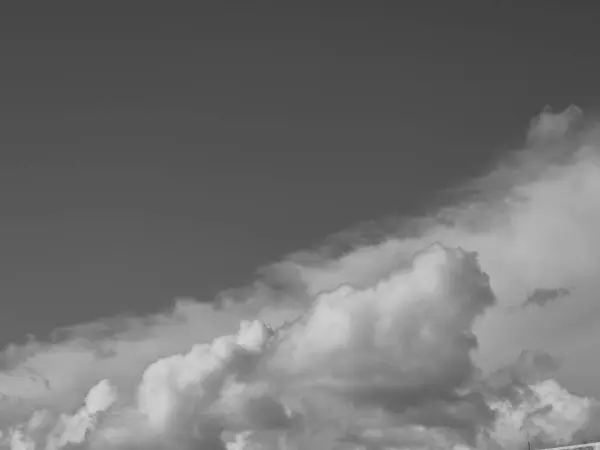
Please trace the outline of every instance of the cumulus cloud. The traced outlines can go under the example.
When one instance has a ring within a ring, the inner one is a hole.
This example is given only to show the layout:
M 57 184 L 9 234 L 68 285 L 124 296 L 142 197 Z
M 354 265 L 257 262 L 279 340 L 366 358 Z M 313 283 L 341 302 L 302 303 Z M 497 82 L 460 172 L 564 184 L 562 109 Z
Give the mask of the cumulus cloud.
M 286 409 L 271 392 L 268 385 L 255 376 L 256 368 L 262 357 L 272 332 L 259 321 L 243 322 L 238 334 L 219 337 L 209 344 L 196 344 L 188 353 L 169 356 L 152 363 L 144 372 L 134 402 L 110 416 L 91 444 L 100 448 L 163 448 L 194 449 L 198 448 L 217 449 L 225 448 L 221 435 L 223 431 L 237 431 L 286 428 L 291 420 Z
M 595 380 L 600 373 L 600 366 L 591 357 L 600 341 L 595 322 L 598 313 L 596 273 L 600 267 L 600 128 L 574 106 L 558 114 L 546 109 L 532 121 L 524 148 L 498 163 L 495 169 L 454 192 L 458 200 L 428 215 L 381 226 L 360 226 L 333 238 L 321 248 L 299 252 L 258 271 L 256 282 L 247 287 L 223 292 L 214 305 L 179 300 L 173 310 L 143 318 L 120 317 L 58 330 L 48 342 L 33 341 L 5 348 L 0 358 L 0 391 L 7 395 L 0 400 L 0 448 L 57 450 L 64 448 L 109 449 L 381 449 L 404 448 L 435 449 L 520 449 L 528 440 L 537 445 L 562 443 L 591 438 L 600 416 Z
M 117 398 L 117 392 L 107 379 L 102 381 L 90 389 L 85 398 L 84 404 L 73 414 L 58 414 L 50 410 L 39 410 L 34 413 L 27 422 L 9 429 L 2 437 L 0 444 L 15 450 L 34 450 L 39 447 L 48 450 L 55 450 L 72 447 L 84 443 L 89 434 L 93 432 L 101 417 L 115 402 Z
M 491 437 L 504 448 L 519 448 L 523 443 L 528 441 L 537 446 L 552 443 L 568 443 L 573 440 L 577 432 L 585 427 L 589 419 L 592 408 L 596 403 L 590 399 L 575 396 L 569 393 L 554 380 L 550 379 L 525 388 L 522 393 L 524 398 L 520 399 L 516 404 L 507 400 L 492 403 L 492 407 L 498 414 L 495 426 L 491 433 Z
M 544 108 L 543 112 L 534 118 L 531 122 L 527 137 L 529 142 L 550 141 L 554 139 L 562 139 L 579 124 L 582 118 L 583 112 L 581 109 L 575 106 L 571 106 L 560 113 L 553 113 L 550 107 Z
M 486 277 L 480 270 L 474 254 L 435 245 L 416 255 L 411 265 L 364 289 L 342 286 L 317 298 L 310 311 L 280 334 L 277 350 L 270 363 L 288 386 L 295 379 L 324 395 L 343 398 L 355 407 L 385 410 L 408 424 L 445 427 L 451 424 L 453 428 L 473 432 L 479 421 L 491 418 L 484 402 L 467 389 L 475 371 L 469 354 L 478 345 L 471 331 L 473 320 L 495 301 Z
M 115 317 L 59 329 L 54 332 L 49 342 L 30 340 L 24 345 L 11 344 L 0 353 L 0 392 L 5 395 L 0 397 L 0 429 L 25 418 L 38 408 L 56 408 L 62 411 L 70 411 L 79 406 L 89 387 L 109 376 L 112 383 L 126 391 L 133 389 L 147 365 L 162 357 L 185 351 L 196 342 L 207 342 L 222 334 L 235 331 L 246 314 L 240 310 L 223 314 L 208 304 L 182 299 L 177 301 L 171 310 L 145 317 Z

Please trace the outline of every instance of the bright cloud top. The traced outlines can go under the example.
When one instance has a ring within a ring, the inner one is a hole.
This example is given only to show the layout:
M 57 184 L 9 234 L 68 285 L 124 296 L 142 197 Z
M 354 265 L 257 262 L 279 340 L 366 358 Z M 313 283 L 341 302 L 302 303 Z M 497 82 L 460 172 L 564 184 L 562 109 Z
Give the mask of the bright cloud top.
M 346 251 L 338 252 L 335 245 L 296 254 L 261 270 L 253 286 L 224 293 L 217 306 L 181 300 L 171 312 L 144 318 L 114 318 L 58 331 L 53 342 L 9 346 L 1 356 L 0 449 L 230 449 L 521 449 L 526 442 L 555 444 L 591 437 L 600 416 L 600 405 L 586 383 L 585 373 L 564 366 L 567 359 L 580 363 L 593 354 L 600 338 L 593 325 L 600 312 L 595 300 L 596 274 L 600 266 L 600 137 L 594 122 L 585 122 L 579 108 L 570 108 L 558 115 L 546 110 L 531 123 L 526 148 L 491 173 L 468 185 L 460 201 L 427 217 L 400 223 L 390 232 L 373 236 L 369 227 L 343 234 Z M 600 368 L 588 363 L 586 370 L 600 375 Z M 569 391 L 569 385 L 578 388 L 580 396 Z

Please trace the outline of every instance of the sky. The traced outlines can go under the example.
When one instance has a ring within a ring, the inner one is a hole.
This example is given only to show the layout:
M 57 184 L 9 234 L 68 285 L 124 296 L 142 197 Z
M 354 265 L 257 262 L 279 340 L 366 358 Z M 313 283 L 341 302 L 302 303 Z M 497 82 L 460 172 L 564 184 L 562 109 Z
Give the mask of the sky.
M 196 7 L 195 11 L 56 9 L 8 13 L 0 17 L 1 93 L 0 112 L 0 243 L 0 349 L 0 444 L 11 448 L 147 448 L 148 441 L 131 442 L 131 436 L 160 436 L 158 448 L 224 448 L 222 429 L 261 448 L 383 448 L 435 448 L 449 445 L 521 445 L 526 437 L 510 420 L 543 416 L 527 432 L 541 442 L 569 441 L 586 433 L 600 415 L 599 364 L 591 363 L 598 341 L 594 277 L 600 265 L 598 237 L 598 108 L 597 7 L 561 2 L 431 2 L 391 5 L 347 3 L 342 7 L 305 5 Z M 402 364 L 382 364 L 378 382 L 365 382 L 361 372 L 397 358 Z M 180 400 L 201 384 L 203 394 L 193 406 Z M 409 410 L 385 402 L 385 395 L 413 407 Z M 424 400 L 423 382 L 438 389 Z M 314 431 L 317 423 L 335 423 L 330 429 Z M 429 302 L 422 310 L 413 299 Z
M 268 8 L 246 5 L 178 12 L 123 10 L 118 17 L 111 9 L 61 11 L 50 8 L 2 17 L 0 51 L 3 56 L 0 116 L 2 235 L 0 295 L 6 308 L 0 318 L 0 344 L 22 339 L 26 333 L 43 336 L 56 327 L 130 310 L 133 314 L 161 310 L 177 296 L 210 301 L 219 290 L 249 282 L 255 268 L 357 223 L 417 211 L 432 193 L 472 176 L 522 134 L 528 120 L 547 104 L 560 110 L 572 103 L 585 107 L 594 104 L 598 92 L 594 16 L 579 5 L 569 15 L 560 13 L 565 5 L 544 7 L 478 6 L 469 2 L 432 8 L 415 4 L 404 8 L 318 7 L 305 6 Z

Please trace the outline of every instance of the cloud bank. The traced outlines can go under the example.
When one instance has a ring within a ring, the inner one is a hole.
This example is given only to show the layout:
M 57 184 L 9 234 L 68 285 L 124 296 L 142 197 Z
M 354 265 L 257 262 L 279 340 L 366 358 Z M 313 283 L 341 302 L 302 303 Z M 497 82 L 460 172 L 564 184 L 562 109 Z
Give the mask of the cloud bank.
M 322 247 L 298 252 L 259 270 L 253 285 L 224 292 L 214 304 L 179 299 L 172 310 L 147 317 L 117 317 L 57 330 L 47 343 L 35 340 L 6 347 L 0 355 L 0 450 L 124 449 L 238 449 L 521 449 L 529 441 L 538 446 L 592 439 L 600 417 L 599 391 L 594 382 L 600 370 L 594 356 L 600 337 L 595 325 L 600 309 L 596 296 L 600 249 L 600 125 L 574 106 L 558 114 L 547 109 L 531 122 L 523 149 L 511 153 L 488 173 L 453 191 L 456 201 L 426 215 L 383 225 L 362 225 L 329 239 Z

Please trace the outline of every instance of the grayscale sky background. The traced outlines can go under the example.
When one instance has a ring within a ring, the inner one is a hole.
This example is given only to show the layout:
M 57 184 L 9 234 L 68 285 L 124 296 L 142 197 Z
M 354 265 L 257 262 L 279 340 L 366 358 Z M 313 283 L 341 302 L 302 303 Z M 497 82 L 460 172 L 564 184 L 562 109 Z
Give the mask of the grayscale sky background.
M 592 2 L 524 2 L 453 2 L 362 3 L 361 7 L 343 3 L 344 8 L 260 4 L 248 2 L 177 12 L 125 9 L 117 19 L 108 11 L 53 11 L 51 6 L 23 14 L 3 13 L 0 22 L 0 300 L 0 348 L 31 333 L 41 337 L 60 326 L 124 312 L 143 313 L 165 309 L 176 296 L 210 301 L 219 290 L 248 283 L 257 267 L 358 222 L 388 215 L 416 212 L 432 193 L 473 175 L 524 134 L 528 121 L 548 103 L 559 111 L 573 102 L 585 109 L 596 105 L 600 94 L 599 19 Z

